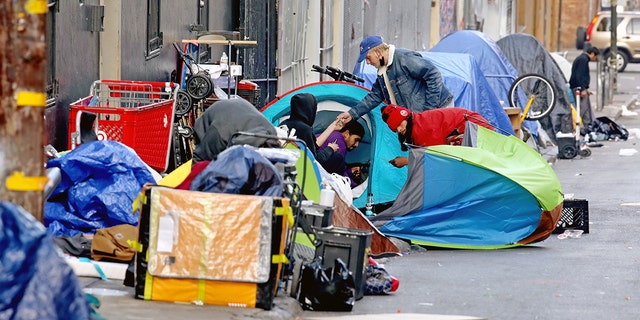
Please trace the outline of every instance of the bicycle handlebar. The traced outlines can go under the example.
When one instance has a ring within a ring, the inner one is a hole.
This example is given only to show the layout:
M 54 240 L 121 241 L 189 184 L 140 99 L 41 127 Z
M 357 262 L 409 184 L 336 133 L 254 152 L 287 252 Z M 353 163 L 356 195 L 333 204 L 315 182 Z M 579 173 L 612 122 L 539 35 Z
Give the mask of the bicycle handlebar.
M 332 78 L 337 81 L 343 81 L 351 83 L 355 83 L 356 81 L 361 82 L 365 80 L 352 74 L 330 66 L 322 67 L 315 65 L 312 66 L 312 71 L 321 73 L 326 74 Z

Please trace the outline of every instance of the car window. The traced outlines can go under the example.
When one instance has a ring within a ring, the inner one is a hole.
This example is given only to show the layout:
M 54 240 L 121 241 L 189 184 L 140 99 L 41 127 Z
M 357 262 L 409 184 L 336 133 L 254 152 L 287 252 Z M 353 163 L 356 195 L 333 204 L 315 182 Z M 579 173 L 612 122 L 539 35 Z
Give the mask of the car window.
M 629 22 L 626 29 L 627 34 L 631 34 L 640 35 L 640 18 L 632 18 Z
M 611 20 L 610 17 L 602 17 L 597 27 L 596 31 L 600 32 L 604 32 L 605 31 L 609 32 L 611 31 L 611 27 L 610 24 Z M 619 25 L 622 20 L 622 18 L 617 18 L 617 24 L 615 25 Z

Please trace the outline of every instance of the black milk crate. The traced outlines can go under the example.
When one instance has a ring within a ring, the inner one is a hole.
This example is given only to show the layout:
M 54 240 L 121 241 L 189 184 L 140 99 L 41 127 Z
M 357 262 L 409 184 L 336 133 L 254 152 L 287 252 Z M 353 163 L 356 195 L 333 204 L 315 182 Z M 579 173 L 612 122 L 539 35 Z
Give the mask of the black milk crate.
M 584 199 L 566 199 L 563 203 L 562 213 L 555 230 L 552 232 L 555 234 L 559 234 L 568 229 L 577 229 L 581 230 L 585 233 L 589 233 L 588 201 Z
M 365 268 L 368 261 L 368 255 L 371 243 L 372 232 L 368 230 L 337 227 L 329 227 L 315 230 L 318 236 L 322 241 L 321 245 L 316 248 L 316 256 L 323 256 L 323 267 L 333 267 L 336 258 L 341 258 L 353 275 L 355 284 L 355 297 L 357 301 L 364 296 L 365 279 Z

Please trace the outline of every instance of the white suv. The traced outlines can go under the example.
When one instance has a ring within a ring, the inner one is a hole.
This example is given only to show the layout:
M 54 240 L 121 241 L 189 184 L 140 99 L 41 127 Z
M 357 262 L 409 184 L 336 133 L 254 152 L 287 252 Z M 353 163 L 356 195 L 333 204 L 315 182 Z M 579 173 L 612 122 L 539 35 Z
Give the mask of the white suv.
M 640 12 L 617 12 L 617 64 L 619 72 L 623 72 L 628 63 L 640 63 Z M 600 49 L 602 56 L 608 59 L 610 55 L 611 37 L 611 12 L 599 12 L 592 20 L 585 33 L 582 28 L 579 28 L 577 34 L 577 45 L 578 49 L 582 49 L 581 43 L 585 46 L 594 46 Z

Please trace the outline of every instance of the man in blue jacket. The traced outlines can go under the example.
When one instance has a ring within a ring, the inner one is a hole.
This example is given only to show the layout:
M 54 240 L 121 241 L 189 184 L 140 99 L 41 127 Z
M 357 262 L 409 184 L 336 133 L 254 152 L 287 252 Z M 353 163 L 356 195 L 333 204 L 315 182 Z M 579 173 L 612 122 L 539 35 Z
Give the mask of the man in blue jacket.
M 579 90 L 580 92 L 580 114 L 584 128 L 587 128 L 590 123 L 594 120 L 593 112 L 591 108 L 589 95 L 592 93 L 588 90 L 590 83 L 590 78 L 589 61 L 596 61 L 599 54 L 599 49 L 595 47 L 590 47 L 575 59 L 572 65 L 571 76 L 569 82 L 570 87 L 573 93 Z
M 372 91 L 368 94 L 354 107 L 347 112 L 342 113 L 337 117 L 346 123 L 352 119 L 357 119 L 382 103 L 402 105 L 414 112 L 419 112 L 432 109 L 446 107 L 453 107 L 453 96 L 443 83 L 441 73 L 436 67 L 417 52 L 384 43 L 380 36 L 368 36 L 361 42 L 358 63 L 364 60 L 378 69 L 377 81 L 372 85 Z

